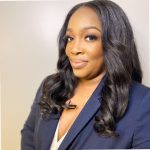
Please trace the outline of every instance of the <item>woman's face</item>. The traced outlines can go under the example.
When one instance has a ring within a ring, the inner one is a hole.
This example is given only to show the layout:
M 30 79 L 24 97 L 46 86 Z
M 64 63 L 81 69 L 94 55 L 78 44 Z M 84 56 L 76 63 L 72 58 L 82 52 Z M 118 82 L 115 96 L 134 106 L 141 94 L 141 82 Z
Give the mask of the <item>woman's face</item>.
M 66 50 L 66 54 L 68 57 L 74 73 L 74 75 L 80 79 L 84 79 L 88 80 L 96 77 L 103 73 L 104 60 L 102 42 L 102 38 L 101 40 L 102 35 L 102 31 L 101 24 L 97 15 L 94 10 L 88 7 L 81 7 L 72 15 L 69 21 L 66 33 L 67 41 Z

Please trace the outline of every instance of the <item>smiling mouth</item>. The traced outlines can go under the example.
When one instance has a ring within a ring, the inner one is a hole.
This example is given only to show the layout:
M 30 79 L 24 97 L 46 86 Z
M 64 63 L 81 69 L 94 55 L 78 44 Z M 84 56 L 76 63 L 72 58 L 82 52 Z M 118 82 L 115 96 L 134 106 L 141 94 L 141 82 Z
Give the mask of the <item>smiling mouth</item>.
M 88 63 L 88 61 L 84 60 L 72 60 L 70 61 L 71 63 L 72 68 L 77 69 L 81 69 L 85 67 Z

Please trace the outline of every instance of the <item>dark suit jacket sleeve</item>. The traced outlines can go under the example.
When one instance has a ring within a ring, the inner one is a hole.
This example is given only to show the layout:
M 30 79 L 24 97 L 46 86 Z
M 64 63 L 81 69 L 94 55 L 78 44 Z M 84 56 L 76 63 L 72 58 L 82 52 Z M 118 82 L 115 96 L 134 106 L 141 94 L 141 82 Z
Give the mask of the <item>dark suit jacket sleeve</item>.
M 145 96 L 144 97 L 144 98 L 141 103 L 140 106 L 139 110 L 137 110 L 137 116 L 135 116 L 137 122 L 136 123 L 136 127 L 134 132 L 133 141 L 133 148 L 142 148 L 140 149 L 150 148 L 150 89 Z
M 33 138 L 34 140 L 34 135 L 35 125 L 39 115 L 39 104 L 38 104 L 41 98 L 42 94 L 42 89 L 44 81 L 43 81 L 38 90 L 37 91 L 33 104 L 32 104 L 30 113 L 26 121 L 22 130 L 21 131 L 21 150 L 35 150 L 34 143 Z

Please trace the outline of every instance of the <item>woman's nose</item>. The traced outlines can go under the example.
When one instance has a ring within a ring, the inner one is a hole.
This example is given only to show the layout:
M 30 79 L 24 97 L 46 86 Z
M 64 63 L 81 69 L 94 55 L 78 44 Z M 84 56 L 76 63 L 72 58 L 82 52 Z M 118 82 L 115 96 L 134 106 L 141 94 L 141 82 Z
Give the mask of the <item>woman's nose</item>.
M 71 53 L 76 55 L 84 52 L 83 51 L 82 45 L 83 45 L 81 40 L 75 40 L 73 43 L 71 50 Z

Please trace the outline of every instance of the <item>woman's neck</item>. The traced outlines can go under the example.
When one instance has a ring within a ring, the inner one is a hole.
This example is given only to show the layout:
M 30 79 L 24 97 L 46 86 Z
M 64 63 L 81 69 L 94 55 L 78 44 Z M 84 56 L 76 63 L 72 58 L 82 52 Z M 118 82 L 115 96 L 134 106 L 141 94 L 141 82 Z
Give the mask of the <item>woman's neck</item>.
M 78 87 L 87 88 L 93 87 L 97 86 L 104 76 L 105 74 L 105 72 L 102 73 L 98 76 L 92 79 L 87 80 L 89 79 L 79 79 Z

